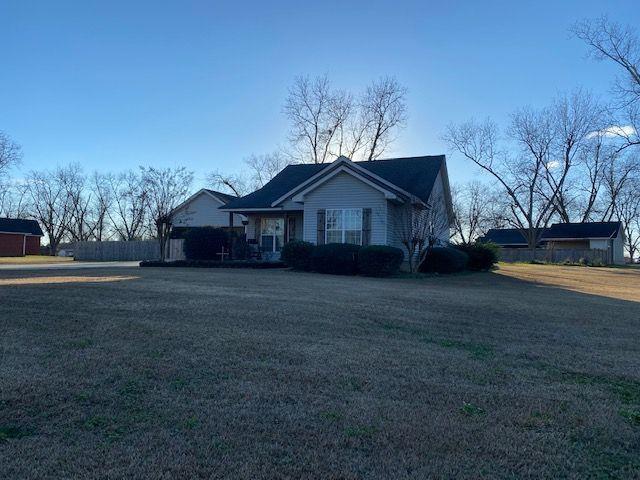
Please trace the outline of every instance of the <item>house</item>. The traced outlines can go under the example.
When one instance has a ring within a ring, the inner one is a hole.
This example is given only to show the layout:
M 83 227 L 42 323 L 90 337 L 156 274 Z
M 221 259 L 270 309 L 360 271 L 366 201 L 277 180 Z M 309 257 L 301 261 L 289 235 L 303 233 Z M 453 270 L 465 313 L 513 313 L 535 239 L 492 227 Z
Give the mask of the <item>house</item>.
M 201 189 L 176 208 L 175 208 L 171 214 L 174 236 L 179 235 L 185 228 L 209 226 L 216 227 L 236 227 L 243 228 L 243 223 L 246 219 L 243 215 L 232 213 L 227 213 L 218 208 L 238 198 L 237 197 L 220 192 L 208 189 Z
M 14 256 L 37 255 L 40 253 L 40 241 L 43 233 L 37 221 L 33 220 L 22 219 L 0 218 L 0 256 Z
M 289 165 L 263 187 L 249 195 L 231 200 L 219 209 L 225 212 L 244 215 L 247 219 L 246 234 L 248 242 L 258 245 L 266 258 L 278 258 L 283 244 L 293 240 L 303 240 L 319 245 L 327 243 L 352 243 L 362 245 L 376 244 L 393 246 L 404 249 L 402 241 L 407 225 L 424 216 L 426 212 L 442 211 L 442 222 L 432 222 L 433 237 L 443 243 L 449 241 L 452 216 L 451 201 L 445 155 L 390 159 L 364 162 L 354 162 L 343 156 L 329 164 L 305 164 Z
M 542 240 L 546 242 L 548 249 L 606 250 L 609 264 L 624 264 L 624 235 L 621 222 L 615 221 L 610 222 L 564 223 L 554 223 L 542 234 Z
M 548 250 L 576 250 L 576 255 L 587 254 L 589 250 L 596 250 L 605 251 L 606 262 L 612 264 L 624 264 L 624 235 L 621 222 L 609 222 L 561 223 L 555 223 L 544 229 L 539 230 L 539 240 L 537 248 L 544 248 Z M 528 248 L 528 244 L 521 230 L 517 229 L 491 229 L 478 241 L 495 243 L 502 247 L 511 249 Z

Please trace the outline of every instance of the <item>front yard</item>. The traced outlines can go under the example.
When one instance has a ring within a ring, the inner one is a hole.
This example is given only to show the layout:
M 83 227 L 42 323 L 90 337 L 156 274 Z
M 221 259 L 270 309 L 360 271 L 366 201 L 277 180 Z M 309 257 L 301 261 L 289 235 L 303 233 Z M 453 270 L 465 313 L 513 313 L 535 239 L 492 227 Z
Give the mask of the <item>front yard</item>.
M 511 265 L 496 272 L 415 279 L 375 279 L 273 271 L 209 269 L 112 269 L 46 272 L 0 271 L 0 470 L 5 478 L 49 477 L 208 478 L 477 478 L 570 477 L 627 478 L 640 476 L 640 270 Z
M 65 257 L 41 255 L 29 255 L 21 257 L 0 257 L 0 265 L 18 265 L 41 264 L 53 264 L 74 262 L 72 257 Z

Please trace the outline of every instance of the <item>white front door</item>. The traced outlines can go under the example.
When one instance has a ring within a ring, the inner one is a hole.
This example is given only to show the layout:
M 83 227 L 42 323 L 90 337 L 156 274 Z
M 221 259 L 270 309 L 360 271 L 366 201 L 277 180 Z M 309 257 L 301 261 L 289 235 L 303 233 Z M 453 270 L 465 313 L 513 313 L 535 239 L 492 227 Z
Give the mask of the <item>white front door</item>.
M 284 244 L 284 232 L 285 234 L 284 218 L 261 218 L 261 248 L 264 253 L 274 252 L 279 252 Z

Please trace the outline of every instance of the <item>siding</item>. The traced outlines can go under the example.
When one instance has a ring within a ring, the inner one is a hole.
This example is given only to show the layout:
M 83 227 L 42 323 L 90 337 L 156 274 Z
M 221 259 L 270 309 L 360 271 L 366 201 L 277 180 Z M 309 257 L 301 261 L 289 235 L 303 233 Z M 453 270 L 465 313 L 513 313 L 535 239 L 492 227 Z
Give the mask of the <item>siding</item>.
M 11 233 L 11 234 L 0 233 L 0 256 L 22 256 L 25 238 L 25 235 L 16 233 L 16 234 Z
M 402 249 L 406 257 L 407 254 L 406 248 L 402 243 L 403 233 L 404 229 L 402 224 L 407 217 L 406 211 L 407 207 L 406 205 L 395 205 L 389 202 L 387 210 L 387 239 L 390 246 L 396 247 Z
M 304 240 L 317 244 L 317 209 L 343 208 L 371 208 L 371 244 L 387 244 L 387 201 L 382 193 L 350 175 L 343 172 L 338 174 L 305 196 L 304 211 Z
M 615 239 L 613 239 L 613 260 L 614 264 L 625 264 L 624 249 L 624 235 L 622 231 L 620 231 Z
M 194 227 L 205 226 L 224 227 L 229 226 L 229 212 L 225 212 L 218 209 L 223 204 L 206 193 L 203 192 L 173 215 L 173 226 L 184 227 Z M 234 214 L 233 226 L 242 226 L 243 215 Z
M 401 224 L 408 221 L 408 214 L 403 211 L 407 208 L 405 205 L 395 205 L 388 203 L 387 237 L 390 245 L 402 249 L 406 253 L 405 248 L 402 242 L 403 233 L 406 227 Z M 436 179 L 430 198 L 430 202 L 437 211 L 441 212 L 442 215 L 447 215 L 446 202 L 441 174 L 440 172 Z M 441 243 L 448 243 L 450 239 L 450 228 L 438 221 L 441 230 L 436 235 Z M 415 212 L 419 214 L 425 214 L 425 211 L 416 209 Z
M 40 255 L 40 245 L 41 237 L 37 236 L 26 236 L 26 255 Z
M 444 191 L 444 186 L 442 176 L 442 169 L 436 179 L 430 198 L 430 203 L 443 215 L 447 215 L 446 201 Z M 436 235 L 441 243 L 448 243 L 451 238 L 451 229 L 447 222 L 439 222 L 440 231 Z

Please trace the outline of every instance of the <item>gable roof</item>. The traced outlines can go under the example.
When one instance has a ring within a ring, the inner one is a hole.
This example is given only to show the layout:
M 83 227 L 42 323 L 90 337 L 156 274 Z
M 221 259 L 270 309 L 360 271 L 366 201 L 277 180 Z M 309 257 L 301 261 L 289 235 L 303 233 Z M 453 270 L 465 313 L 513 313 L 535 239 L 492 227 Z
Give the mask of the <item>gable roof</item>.
M 489 229 L 485 235 L 479 239 L 483 242 L 492 242 L 501 245 L 528 245 L 528 241 L 522 234 L 521 230 L 514 228 L 506 228 L 502 229 Z M 537 233 L 540 233 L 540 228 Z
M 412 157 L 360 162 L 349 162 L 359 167 L 391 184 L 401 191 L 403 190 L 410 193 L 427 203 L 437 176 L 445 161 L 445 155 L 434 156 Z M 289 165 L 284 169 L 262 188 L 248 195 L 231 201 L 221 209 L 262 209 L 272 208 L 272 203 L 293 190 L 325 169 L 330 170 L 332 163 L 327 164 L 303 164 Z
M 542 232 L 540 239 L 541 243 L 551 240 L 601 239 L 615 238 L 620 230 L 621 222 L 588 222 L 586 223 L 556 223 L 545 229 L 539 229 L 538 233 Z M 501 245 L 526 245 L 527 241 L 520 230 L 515 228 L 507 228 L 503 229 L 490 229 L 480 240 L 486 242 L 491 242 Z
M 203 194 L 205 194 L 213 198 L 222 204 L 221 206 L 225 206 L 229 201 L 239 198 L 233 195 L 232 195 L 209 189 L 202 188 L 196 192 L 175 208 L 171 211 L 170 216 L 174 215 L 185 207 L 198 197 Z
M 22 219 L 0 218 L 0 232 L 7 233 L 17 233 L 38 236 L 43 236 L 43 233 L 37 221 L 35 220 Z
M 621 222 L 589 222 L 587 223 L 556 223 L 551 225 L 545 232 L 542 237 L 543 240 L 582 239 L 603 239 L 616 238 L 621 227 Z
M 236 195 L 224 193 L 222 192 L 210 189 L 203 189 L 203 190 L 216 197 L 217 197 L 226 204 L 227 203 L 238 198 Z

